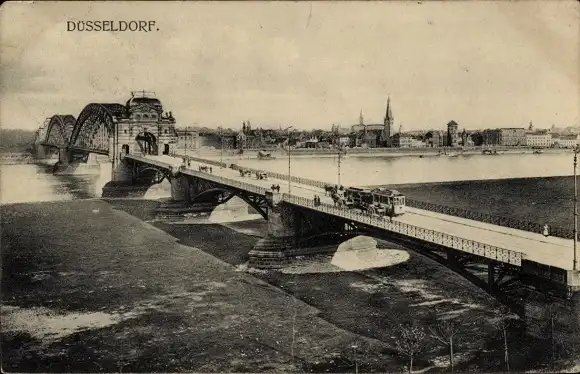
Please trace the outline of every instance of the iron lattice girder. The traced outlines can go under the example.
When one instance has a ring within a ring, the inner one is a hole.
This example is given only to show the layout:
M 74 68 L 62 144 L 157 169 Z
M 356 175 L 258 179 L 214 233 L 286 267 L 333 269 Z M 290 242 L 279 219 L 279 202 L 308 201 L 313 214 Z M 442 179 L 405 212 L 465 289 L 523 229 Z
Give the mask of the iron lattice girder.
M 245 201 L 251 206 L 255 209 L 266 219 L 268 218 L 268 211 L 270 207 L 268 202 L 263 195 L 250 194 L 242 191 L 235 193 L 235 194 Z
M 153 165 L 132 160 L 133 164 L 131 170 L 132 168 L 132 177 L 133 181 L 145 178 L 150 182 L 154 184 L 159 184 L 165 179 L 170 180 L 170 171 L 165 168 L 157 167 Z M 152 179 L 151 176 L 146 173 L 148 171 L 156 172 Z M 130 160 L 129 158 L 125 160 Z
M 109 149 L 109 138 L 114 130 L 116 122 L 116 118 L 125 117 L 125 107 L 120 104 L 89 104 L 83 109 L 78 118 L 68 144 L 70 148 L 83 149 L 93 151 L 100 153 L 108 153 Z
M 194 185 L 193 191 L 195 195 L 191 197 L 191 201 L 194 202 L 199 199 L 204 195 L 208 193 L 214 194 L 221 191 L 223 199 L 219 203 L 225 203 L 235 196 L 240 198 L 253 208 L 257 210 L 263 218 L 268 219 L 268 210 L 270 207 L 264 195 L 250 193 L 241 189 L 200 178 L 188 176 L 188 180 Z M 222 193 L 226 193 L 225 197 Z
M 219 184 L 212 181 L 200 178 L 193 178 L 195 196 L 193 197 L 194 199 L 206 192 L 206 191 L 219 189 L 224 190 L 224 186 Z
M 491 263 L 488 266 L 488 287 L 497 290 L 512 286 L 519 281 L 519 272 L 508 266 L 502 263 L 495 264 Z
M 43 143 L 46 145 L 50 145 L 58 147 L 66 147 L 68 144 L 71 136 L 76 124 L 75 118 L 71 115 L 53 115 L 48 123 Z

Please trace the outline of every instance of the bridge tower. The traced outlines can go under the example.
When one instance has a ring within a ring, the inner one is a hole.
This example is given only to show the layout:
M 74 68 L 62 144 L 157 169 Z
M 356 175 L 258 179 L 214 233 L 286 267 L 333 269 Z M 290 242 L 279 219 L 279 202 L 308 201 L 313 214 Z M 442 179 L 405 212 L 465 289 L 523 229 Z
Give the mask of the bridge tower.
M 164 112 L 161 102 L 156 98 L 154 93 L 143 91 L 131 92 L 131 97 L 126 103 L 122 112 L 115 116 L 113 130 L 109 137 L 108 152 L 112 165 L 112 181 L 117 182 L 129 181 L 132 177 L 132 171 L 123 161 L 124 155 L 128 154 L 151 155 L 173 154 L 176 141 L 175 120 L 171 112 Z

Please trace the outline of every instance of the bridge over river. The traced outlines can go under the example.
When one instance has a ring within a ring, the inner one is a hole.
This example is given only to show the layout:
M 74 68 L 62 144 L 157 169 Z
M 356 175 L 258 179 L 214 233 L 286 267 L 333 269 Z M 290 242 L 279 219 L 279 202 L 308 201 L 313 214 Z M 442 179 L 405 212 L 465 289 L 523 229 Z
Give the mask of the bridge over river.
M 176 204 L 184 208 L 213 207 L 237 196 L 254 208 L 268 221 L 268 232 L 249 253 L 250 264 L 255 267 L 281 267 L 294 255 L 313 253 L 357 235 L 367 235 L 401 244 L 440 262 L 509 304 L 523 307 L 517 292 L 525 288 L 543 295 L 549 294 L 567 300 L 566 307 L 576 326 L 580 320 L 580 273 L 573 265 L 573 240 L 556 237 L 544 237 L 541 233 L 525 231 L 407 206 L 406 214 L 390 219 L 351 209 L 336 207 L 324 191 L 325 182 L 293 176 L 289 184 L 287 175 L 268 171 L 268 180 L 241 176 L 238 167 L 214 161 L 190 157 L 175 157 L 175 120 L 170 112 L 164 114 L 161 102 L 152 95 L 133 93 L 126 104 L 88 104 L 76 119 L 69 115 L 56 115 L 48 119 L 38 132 L 36 144 L 39 152 L 58 149 L 59 157 L 58 168 L 71 171 L 88 160 L 90 155 L 107 155 L 112 167 L 111 181 L 103 192 L 143 190 L 167 178 L 171 184 L 171 195 Z M 272 192 L 271 185 L 280 185 L 280 191 Z M 320 196 L 320 204 L 315 204 L 314 196 Z
M 220 204 L 238 195 L 259 211 L 269 222 L 269 232 L 266 238 L 262 239 L 250 253 L 250 263 L 258 267 L 274 267 L 283 265 L 288 257 L 296 254 L 307 253 L 309 248 L 325 243 L 331 238 L 339 240 L 362 233 L 405 244 L 445 264 L 491 292 L 505 290 L 517 283 L 522 283 L 570 297 L 580 290 L 580 272 L 573 270 L 573 241 L 476 221 L 415 208 L 407 207 L 407 213 L 391 219 L 372 215 L 356 210 L 335 206 L 331 198 L 325 195 L 324 183 L 295 177 L 290 185 L 284 176 L 269 172 L 267 180 L 240 175 L 240 171 L 218 162 L 198 159 L 184 162 L 182 157 L 126 154 L 123 158 L 123 164 L 127 169 L 124 174 L 134 182 L 139 170 L 154 169 L 170 178 L 173 199 L 184 201 L 188 204 L 207 203 Z M 272 184 L 280 186 L 280 191 L 272 192 Z M 322 204 L 315 204 L 314 196 L 319 196 Z M 481 274 L 484 267 L 488 275 L 482 279 Z M 202 166 L 208 166 L 207 171 L 201 171 Z

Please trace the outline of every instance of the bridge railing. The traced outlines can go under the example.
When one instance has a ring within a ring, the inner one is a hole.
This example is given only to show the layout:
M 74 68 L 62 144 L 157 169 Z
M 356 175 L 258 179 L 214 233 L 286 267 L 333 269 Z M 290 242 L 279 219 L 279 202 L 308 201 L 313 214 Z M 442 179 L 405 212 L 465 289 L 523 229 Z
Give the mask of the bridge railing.
M 269 176 L 273 178 L 288 181 L 288 174 L 273 172 L 264 170 L 241 166 L 234 163 L 221 163 L 217 161 L 211 160 L 206 159 L 194 156 L 175 154 L 174 157 L 180 157 L 188 159 L 194 161 L 210 165 L 217 166 L 229 167 L 234 170 L 246 170 L 251 172 L 252 174 L 265 172 Z M 320 188 L 324 188 L 324 186 L 330 184 L 325 182 L 299 177 L 291 176 L 291 180 L 292 182 L 315 187 Z
M 494 246 L 476 241 L 442 233 L 434 230 L 419 227 L 405 223 L 391 220 L 384 217 L 373 216 L 366 213 L 361 213 L 346 209 L 333 206 L 325 203 L 315 204 L 313 200 L 283 193 L 282 198 L 283 201 L 329 214 L 389 231 L 398 233 L 436 244 L 452 248 L 461 251 L 471 253 L 476 255 L 519 266 L 521 266 L 522 257 L 522 253 Z
M 172 156 L 180 158 L 185 158 L 185 159 L 194 161 L 210 165 L 227 167 L 227 163 L 222 163 L 218 161 L 206 159 L 194 156 L 178 154 L 172 154 Z
M 536 233 L 543 233 L 543 224 L 519 220 L 507 217 L 478 212 L 456 207 L 452 207 L 423 201 L 417 200 L 407 197 L 406 200 L 406 205 L 416 208 L 435 212 L 478 221 L 496 225 Z M 573 238 L 573 230 L 557 227 L 550 227 L 550 235 L 569 239 Z
M 254 193 L 263 195 L 268 189 L 261 187 L 248 183 L 228 178 L 226 178 L 206 172 L 189 169 L 182 167 L 179 169 L 182 173 L 198 177 L 218 183 L 225 185 L 234 187 L 248 191 Z

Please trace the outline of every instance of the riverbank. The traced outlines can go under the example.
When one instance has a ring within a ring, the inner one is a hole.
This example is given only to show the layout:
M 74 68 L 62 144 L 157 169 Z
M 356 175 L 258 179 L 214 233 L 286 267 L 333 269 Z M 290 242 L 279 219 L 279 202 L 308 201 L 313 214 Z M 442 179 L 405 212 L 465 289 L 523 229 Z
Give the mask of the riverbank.
M 97 200 L 2 206 L 3 279 L 2 342 L 4 368 L 14 371 L 226 371 L 274 372 L 287 371 L 353 371 L 356 364 L 360 371 L 401 371 L 407 361 L 395 351 L 394 326 L 411 321 L 427 326 L 435 309 L 443 316 L 462 315 L 468 322 L 456 347 L 458 362 L 456 370 L 502 370 L 502 345 L 495 341 L 496 331 L 490 323 L 498 304 L 486 294 L 455 274 L 431 261 L 388 243 L 381 243 L 382 249 L 340 251 L 332 256 L 318 256 L 300 259 L 283 271 L 256 271 L 246 274 L 247 253 L 264 229 L 264 221 L 217 224 L 173 224 L 154 221 L 156 201 Z M 430 347 L 416 362 L 416 369 L 432 367 L 431 371 L 446 370 L 446 349 L 432 341 Z M 512 370 L 534 367 L 533 359 L 542 357 L 518 346 L 526 341 L 514 334 L 510 339 Z M 382 264 L 380 270 L 371 268 L 378 263 Z
M 30 164 L 37 163 L 32 154 L 24 152 L 0 152 L 0 165 L 11 165 Z
M 303 371 L 307 366 L 322 362 L 353 344 L 359 337 L 318 318 L 318 310 L 198 249 L 177 243 L 175 238 L 100 200 L 61 203 L 23 204 L 2 207 L 3 277 L 2 339 L 3 369 L 10 371 L 46 372 L 79 371 L 179 372 L 184 371 L 209 372 L 233 371 L 244 372 Z M 365 346 L 376 358 L 384 357 L 384 344 L 367 338 Z M 229 241 L 226 246 L 233 252 L 238 248 Z
M 554 154 L 571 153 L 572 149 L 558 148 L 546 148 L 541 150 L 525 147 L 500 147 L 490 148 L 478 147 L 465 149 L 459 148 L 352 148 L 343 150 L 343 157 L 418 157 L 458 157 L 479 155 L 481 156 L 492 157 L 502 155 L 536 154 L 539 156 L 543 154 Z M 221 150 L 208 150 L 192 151 L 178 150 L 175 152 L 182 155 L 185 153 L 193 156 L 215 160 L 221 159 L 226 160 L 258 159 L 258 150 L 253 150 L 249 151 L 245 150 L 243 154 L 238 154 L 237 151 L 229 150 L 225 150 L 222 154 Z M 299 148 L 290 150 L 292 158 L 308 158 L 312 157 L 321 158 L 333 158 L 337 157 L 337 149 L 311 149 Z M 274 159 L 279 158 L 288 158 L 288 153 L 287 149 L 276 149 L 269 151 Z M 493 153 L 487 153 L 488 150 Z

